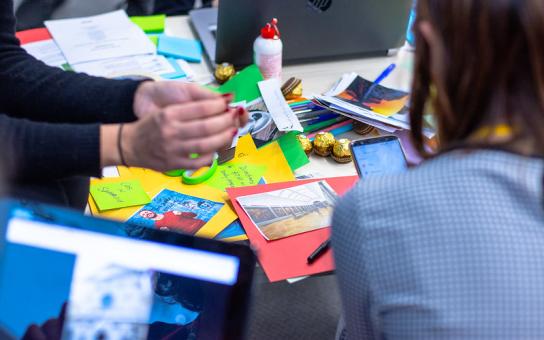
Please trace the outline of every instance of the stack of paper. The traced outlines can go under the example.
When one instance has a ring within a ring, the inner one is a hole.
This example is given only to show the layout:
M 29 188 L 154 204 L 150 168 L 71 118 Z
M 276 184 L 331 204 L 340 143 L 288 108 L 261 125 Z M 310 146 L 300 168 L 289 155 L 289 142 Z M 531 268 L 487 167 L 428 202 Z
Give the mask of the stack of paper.
M 153 78 L 174 79 L 191 78 L 192 72 L 186 61 L 200 61 L 201 48 L 199 42 L 164 36 L 165 15 L 129 18 L 123 10 L 109 13 L 90 17 L 49 21 L 45 23 L 47 28 L 18 32 L 17 36 L 21 42 L 22 46 L 29 54 L 51 66 L 102 77 L 147 76 Z M 162 48 L 157 47 L 162 41 Z
M 405 92 L 391 89 L 374 83 L 363 78 L 354 73 L 350 73 L 343 76 L 331 90 L 322 95 L 314 96 L 313 100 L 317 104 L 348 117 L 375 127 L 386 132 L 392 133 L 402 130 L 410 130 L 409 113 L 409 94 Z M 423 131 L 428 138 L 434 136 L 434 131 L 428 128 Z

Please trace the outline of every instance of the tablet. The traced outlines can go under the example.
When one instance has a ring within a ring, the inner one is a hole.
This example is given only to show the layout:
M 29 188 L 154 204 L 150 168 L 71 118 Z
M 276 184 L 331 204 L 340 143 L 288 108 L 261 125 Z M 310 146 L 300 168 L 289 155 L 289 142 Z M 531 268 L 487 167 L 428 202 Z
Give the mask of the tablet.
M 24 205 L 4 200 L 0 206 L 0 333 L 15 338 L 22 338 L 32 324 L 42 325 L 48 321 L 49 332 L 53 324 L 57 332 L 53 338 L 75 339 L 243 339 L 255 263 L 255 257 L 250 247 L 197 238 L 180 234 L 139 227 L 83 216 L 78 213 L 45 205 L 31 204 Z

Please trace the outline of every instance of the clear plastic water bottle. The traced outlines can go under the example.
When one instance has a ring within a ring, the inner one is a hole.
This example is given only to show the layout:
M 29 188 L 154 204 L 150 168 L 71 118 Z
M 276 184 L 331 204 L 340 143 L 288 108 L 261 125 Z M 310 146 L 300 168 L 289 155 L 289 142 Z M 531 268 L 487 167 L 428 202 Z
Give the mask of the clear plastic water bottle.
M 413 30 L 413 26 L 415 22 L 416 14 L 416 3 L 415 0 L 410 13 L 410 17 L 406 35 L 406 43 L 399 50 L 397 55 L 396 62 L 397 67 L 393 75 L 394 87 L 397 89 L 409 92 L 411 88 L 413 76 L 415 44 L 415 38 Z

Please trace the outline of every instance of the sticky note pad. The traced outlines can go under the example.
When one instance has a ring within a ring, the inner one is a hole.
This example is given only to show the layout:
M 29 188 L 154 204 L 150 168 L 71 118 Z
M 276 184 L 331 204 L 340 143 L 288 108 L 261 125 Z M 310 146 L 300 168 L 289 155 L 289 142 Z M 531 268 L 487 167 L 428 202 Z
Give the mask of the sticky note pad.
M 257 185 L 267 170 L 266 166 L 262 165 L 232 163 L 234 164 L 228 164 L 220 165 L 216 173 L 207 183 L 208 185 L 221 190 L 232 187 L 240 187 Z
M 165 23 L 166 15 L 155 15 L 151 16 L 135 16 L 130 18 L 132 22 L 138 26 L 146 33 L 163 33 L 165 28 Z
M 94 200 L 99 210 L 103 211 L 147 204 L 151 201 L 149 197 L 138 180 L 132 180 L 128 181 L 102 183 L 90 185 L 90 193 Z
M 264 79 L 260 71 L 256 65 L 252 65 L 247 67 L 236 75 L 226 83 L 219 87 L 218 91 L 223 94 L 228 93 L 234 93 L 235 95 L 234 102 L 246 101 L 249 103 L 262 96 L 258 86 L 258 83 L 264 80 Z
M 161 35 L 159 38 L 158 48 L 157 52 L 162 55 L 173 58 L 179 59 L 183 59 L 190 62 L 200 63 L 202 59 L 202 49 L 201 45 L 199 41 L 190 39 L 186 39 Z

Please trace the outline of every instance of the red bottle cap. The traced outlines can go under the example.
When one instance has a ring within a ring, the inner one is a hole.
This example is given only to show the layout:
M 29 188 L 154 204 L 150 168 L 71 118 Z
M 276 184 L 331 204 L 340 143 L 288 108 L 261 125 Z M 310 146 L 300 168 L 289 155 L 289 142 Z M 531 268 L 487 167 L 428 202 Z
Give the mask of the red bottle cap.
M 265 39 L 273 39 L 280 38 L 280 34 L 278 29 L 277 26 L 278 21 L 275 17 L 270 23 L 267 23 L 265 27 L 261 29 L 261 37 Z

